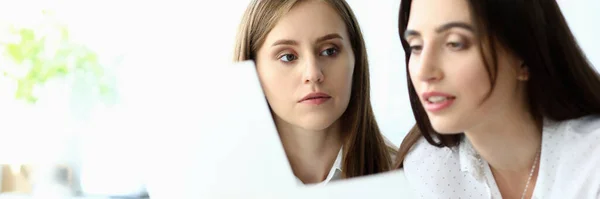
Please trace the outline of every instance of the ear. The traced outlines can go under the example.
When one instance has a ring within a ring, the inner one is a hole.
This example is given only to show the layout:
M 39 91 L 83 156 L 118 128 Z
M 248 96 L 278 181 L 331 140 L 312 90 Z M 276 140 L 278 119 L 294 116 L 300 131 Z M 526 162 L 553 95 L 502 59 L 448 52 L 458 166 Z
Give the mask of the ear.
M 527 81 L 529 78 L 529 70 L 527 65 L 526 65 L 523 61 L 521 65 L 517 70 L 517 79 L 520 81 Z

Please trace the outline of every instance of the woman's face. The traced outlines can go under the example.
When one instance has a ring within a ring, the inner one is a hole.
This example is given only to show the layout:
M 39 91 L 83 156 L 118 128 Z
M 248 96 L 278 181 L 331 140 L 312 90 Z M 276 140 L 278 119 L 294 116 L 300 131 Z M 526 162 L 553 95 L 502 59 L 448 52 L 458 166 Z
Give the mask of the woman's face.
M 469 5 L 466 0 L 412 0 L 409 21 L 404 36 L 411 48 L 408 70 L 414 88 L 435 130 L 440 133 L 456 133 L 468 131 L 499 117 L 506 116 L 508 112 L 523 107 L 525 103 L 524 88 L 524 82 L 527 78 L 526 68 L 521 66 L 521 61 L 500 45 L 496 45 L 497 64 L 498 70 L 497 74 L 493 74 L 496 78 L 496 83 L 493 92 L 484 59 L 480 52 L 485 52 L 486 57 L 491 57 L 486 43 L 483 50 L 480 46 L 480 40 L 477 29 L 472 20 Z
M 304 1 L 297 4 L 285 15 L 279 21 L 267 36 L 264 42 L 257 52 L 257 71 L 268 102 L 274 113 L 276 124 L 290 124 L 297 128 L 316 131 L 326 129 L 336 122 L 345 111 L 349 103 L 352 85 L 352 78 L 355 65 L 355 59 L 349 39 L 347 28 L 341 18 L 333 8 L 323 1 Z

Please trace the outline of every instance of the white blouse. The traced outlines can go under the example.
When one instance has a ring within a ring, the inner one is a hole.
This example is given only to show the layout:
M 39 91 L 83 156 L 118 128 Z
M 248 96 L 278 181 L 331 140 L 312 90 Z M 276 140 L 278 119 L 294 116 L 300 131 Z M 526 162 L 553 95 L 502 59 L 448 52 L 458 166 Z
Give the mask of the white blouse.
M 560 199 L 600 199 L 600 116 L 588 116 L 583 118 L 559 122 L 544 121 L 542 140 L 542 147 L 539 171 L 532 198 L 539 199 L 555 198 Z M 429 199 L 438 198 L 459 198 L 463 199 L 474 198 L 481 199 L 485 198 L 498 199 L 502 198 L 488 164 L 484 161 L 465 138 L 458 147 L 448 148 L 438 148 L 430 144 L 422 137 L 413 147 L 404 161 L 404 168 L 406 176 L 415 192 L 416 196 Z
M 328 174 L 328 175 L 324 181 L 317 183 L 308 184 L 304 184 L 300 179 L 296 177 L 296 178 L 298 185 L 315 186 L 328 184 L 331 181 L 333 181 L 341 179 L 342 171 L 341 172 L 342 156 L 342 152 L 341 148 L 337 156 L 333 165 Z
M 342 147 L 339 152 L 332 167 L 329 172 L 328 175 L 324 181 L 317 183 L 308 184 L 304 184 L 300 179 L 296 177 L 296 178 L 298 185 L 314 186 L 325 185 L 330 182 L 342 179 L 342 162 L 343 150 L 342 152 L 343 147 Z M 384 141 L 387 146 L 393 148 L 394 150 L 398 150 L 396 146 L 388 139 L 384 136 Z M 395 152 L 390 154 L 390 156 L 392 160 L 392 165 L 395 161 L 396 152 L 395 154 Z

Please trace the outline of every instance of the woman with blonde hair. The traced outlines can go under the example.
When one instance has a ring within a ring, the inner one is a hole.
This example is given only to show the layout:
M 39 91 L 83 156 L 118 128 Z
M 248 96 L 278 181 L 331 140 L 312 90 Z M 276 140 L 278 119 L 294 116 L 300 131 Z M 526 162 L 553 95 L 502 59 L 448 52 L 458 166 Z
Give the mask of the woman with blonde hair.
M 382 135 L 375 120 L 369 96 L 369 75 L 367 55 L 363 38 L 355 16 L 346 2 L 339 0 L 253 0 L 248 7 L 240 25 L 235 50 L 235 61 L 255 60 L 260 81 L 287 156 L 296 177 L 304 184 L 326 183 L 332 180 L 361 176 L 383 172 L 390 170 L 395 149 Z

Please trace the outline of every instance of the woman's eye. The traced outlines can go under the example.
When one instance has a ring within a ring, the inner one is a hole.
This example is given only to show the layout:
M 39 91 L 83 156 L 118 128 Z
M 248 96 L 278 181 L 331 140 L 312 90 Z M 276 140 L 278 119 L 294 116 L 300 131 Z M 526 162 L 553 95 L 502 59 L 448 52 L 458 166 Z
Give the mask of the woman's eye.
M 446 45 L 451 48 L 455 50 L 461 50 L 465 48 L 465 44 L 464 44 L 460 42 L 448 42 Z
M 281 55 L 279 58 L 279 60 L 283 61 L 284 62 L 290 62 L 295 60 L 298 58 L 295 55 L 291 54 L 283 54 L 285 55 Z
M 421 51 L 422 50 L 422 46 L 418 45 L 414 45 L 409 47 L 411 53 L 414 54 L 419 54 Z
M 329 48 L 325 50 L 320 53 L 321 56 L 332 56 L 338 53 L 338 50 L 335 48 Z

